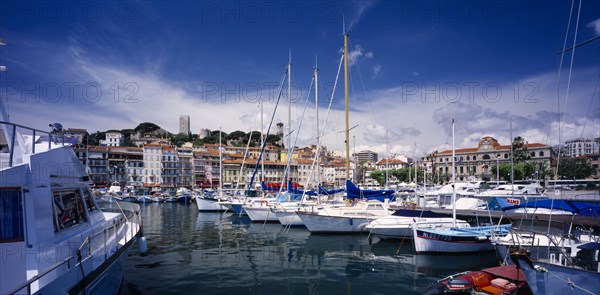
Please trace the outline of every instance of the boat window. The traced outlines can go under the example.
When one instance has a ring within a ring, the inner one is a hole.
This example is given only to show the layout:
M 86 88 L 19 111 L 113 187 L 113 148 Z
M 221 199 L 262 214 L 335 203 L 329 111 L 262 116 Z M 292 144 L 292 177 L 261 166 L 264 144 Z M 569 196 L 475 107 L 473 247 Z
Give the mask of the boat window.
M 0 191 L 0 243 L 4 243 L 24 241 L 24 225 L 22 199 L 21 190 L 18 188 L 2 188 Z
M 93 198 L 92 194 L 90 190 L 86 188 L 86 189 L 83 190 L 84 194 L 84 198 L 87 209 L 87 210 L 91 212 L 97 210 L 97 208 L 93 199 Z
M 380 204 L 369 204 L 368 209 L 369 210 L 384 210 L 383 206 Z
M 81 196 L 78 190 L 68 190 L 64 191 L 53 191 L 54 229 L 56 232 L 84 222 L 87 220 L 84 209 Z

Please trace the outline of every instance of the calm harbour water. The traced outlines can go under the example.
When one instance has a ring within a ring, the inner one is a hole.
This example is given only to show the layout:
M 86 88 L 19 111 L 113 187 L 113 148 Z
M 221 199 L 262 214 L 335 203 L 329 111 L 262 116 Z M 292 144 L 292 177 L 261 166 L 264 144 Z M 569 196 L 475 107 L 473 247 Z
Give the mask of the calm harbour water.
M 386 241 L 373 238 L 370 242 L 367 235 L 312 235 L 304 228 L 292 228 L 287 230 L 279 224 L 251 223 L 247 217 L 229 213 L 214 213 L 198 212 L 195 204 L 184 206 L 177 204 L 166 203 L 142 205 L 144 232 L 148 242 L 148 252 L 146 256 L 138 255 L 137 246 L 133 248 L 127 261 L 121 294 L 390 294 L 420 294 L 430 283 L 453 273 L 498 265 L 494 253 L 463 255 L 415 255 L 410 240 L 400 241 Z

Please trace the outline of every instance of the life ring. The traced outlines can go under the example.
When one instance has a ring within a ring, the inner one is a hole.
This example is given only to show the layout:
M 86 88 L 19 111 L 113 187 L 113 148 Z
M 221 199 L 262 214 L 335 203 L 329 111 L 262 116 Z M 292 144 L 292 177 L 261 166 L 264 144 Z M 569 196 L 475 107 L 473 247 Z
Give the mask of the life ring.
M 264 200 L 262 201 L 261 201 L 260 205 L 261 203 L 261 207 L 264 206 L 268 206 L 268 202 Z

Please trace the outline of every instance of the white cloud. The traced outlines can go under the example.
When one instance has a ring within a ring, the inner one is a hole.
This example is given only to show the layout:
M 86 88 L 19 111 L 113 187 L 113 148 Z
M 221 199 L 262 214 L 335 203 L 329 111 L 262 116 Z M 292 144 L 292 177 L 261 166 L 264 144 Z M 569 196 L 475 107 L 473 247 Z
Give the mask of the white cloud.
M 503 145 L 510 141 L 509 121 L 513 122 L 513 136 L 522 135 L 527 141 L 554 144 L 558 142 L 558 119 L 556 107 L 556 73 L 543 73 L 538 75 L 501 83 L 492 81 L 431 81 L 420 84 L 401 83 L 394 87 L 368 91 L 369 100 L 351 96 L 350 126 L 359 125 L 351 134 L 351 151 L 356 143 L 357 149 L 369 149 L 382 154 L 403 154 L 410 157 L 424 155 L 436 149 L 441 151 L 450 148 L 451 140 L 450 124 L 452 117 L 456 118 L 456 148 L 474 147 L 482 136 L 493 136 Z M 19 94 L 12 95 L 10 110 L 16 123 L 27 123 L 44 130 L 50 122 L 60 122 L 67 128 L 86 128 L 90 131 L 131 128 L 144 121 L 151 121 L 172 132 L 177 132 L 179 114 L 191 115 L 192 132 L 197 133 L 200 128 L 218 129 L 220 125 L 224 132 L 260 130 L 259 104 L 251 99 L 254 93 L 241 93 L 237 90 L 217 89 L 212 98 L 204 100 L 195 88 L 182 86 L 149 72 L 130 70 L 123 66 L 97 62 L 80 50 L 56 58 L 69 61 L 76 52 L 75 59 L 68 71 L 80 85 L 94 81 L 103 87 L 103 95 L 95 104 L 78 99 L 74 102 L 53 103 L 46 101 L 21 103 Z M 561 141 L 582 136 L 600 137 L 600 109 L 593 107 L 586 121 L 586 116 L 596 81 L 597 69 L 575 71 Z M 307 109 L 301 129 L 297 128 L 304 105 L 303 100 L 292 105 L 292 127 L 299 136 L 298 145 L 314 144 L 316 137 L 315 114 L 311 106 Z M 344 110 L 333 109 L 329 115 L 323 144 L 330 150 L 345 150 L 344 137 Z M 139 87 L 133 98 L 138 102 L 124 103 L 123 96 L 129 93 L 127 89 L 120 88 L 120 95 L 115 102 L 113 85 L 125 86 L 129 81 Z M 287 125 L 287 104 L 283 101 L 276 113 L 274 123 L 283 122 Z M 270 102 L 264 105 L 263 121 L 266 131 L 275 103 Z M 354 61 L 374 56 L 357 45 L 352 55 Z M 493 87 L 486 96 L 483 90 L 490 85 L 496 85 L 502 89 L 502 95 L 495 100 L 491 100 Z M 320 110 L 320 127 L 324 126 L 324 110 Z M 56 77 L 56 82 L 74 81 L 67 78 Z M 461 89 L 457 97 L 453 85 Z M 565 94 L 560 93 L 563 104 Z
M 373 52 L 370 51 L 365 53 L 363 48 L 360 45 L 356 45 L 353 51 L 352 49 L 351 49 L 348 54 L 349 64 L 351 66 L 355 65 L 359 60 L 360 59 L 364 57 L 364 58 L 371 59 L 373 56 Z
M 600 18 L 599 18 L 587 24 L 586 27 L 591 28 L 593 29 L 596 34 L 596 35 L 600 35 Z
M 373 78 L 374 78 L 378 77 L 382 70 L 382 66 L 379 64 L 378 64 L 373 67 Z
M 358 1 L 355 1 L 351 2 L 352 6 L 353 6 L 355 15 L 354 15 L 349 19 L 346 30 L 348 31 L 352 30 L 352 29 L 356 23 L 360 20 L 365 12 L 376 3 L 376 1 L 370 0 L 362 0 Z

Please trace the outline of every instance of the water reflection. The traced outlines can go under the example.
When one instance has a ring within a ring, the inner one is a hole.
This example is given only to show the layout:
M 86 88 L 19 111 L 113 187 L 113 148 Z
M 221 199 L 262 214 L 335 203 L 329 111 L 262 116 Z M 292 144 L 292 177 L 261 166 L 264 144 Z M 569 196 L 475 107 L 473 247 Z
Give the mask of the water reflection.
M 366 235 L 312 235 L 304 228 L 287 229 L 278 224 L 251 223 L 247 217 L 229 213 L 198 212 L 194 207 L 167 203 L 163 204 L 150 204 L 142 208 L 145 235 L 148 239 L 148 256 L 142 257 L 133 251 L 126 264 L 126 275 L 121 294 L 174 294 L 191 293 L 214 294 L 341 294 L 389 294 L 390 290 L 404 294 L 418 294 L 434 280 L 464 270 L 490 266 L 496 264 L 494 255 L 480 254 L 470 257 L 416 255 L 409 240 L 403 242 L 397 241 L 369 240 Z

